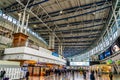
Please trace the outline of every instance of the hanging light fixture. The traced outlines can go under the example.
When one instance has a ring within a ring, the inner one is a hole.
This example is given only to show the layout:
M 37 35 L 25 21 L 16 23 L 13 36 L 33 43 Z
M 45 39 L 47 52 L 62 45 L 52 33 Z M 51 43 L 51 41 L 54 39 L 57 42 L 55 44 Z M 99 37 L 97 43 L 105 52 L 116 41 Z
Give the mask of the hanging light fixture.
M 60 13 L 61 14 L 64 12 L 61 10 Z

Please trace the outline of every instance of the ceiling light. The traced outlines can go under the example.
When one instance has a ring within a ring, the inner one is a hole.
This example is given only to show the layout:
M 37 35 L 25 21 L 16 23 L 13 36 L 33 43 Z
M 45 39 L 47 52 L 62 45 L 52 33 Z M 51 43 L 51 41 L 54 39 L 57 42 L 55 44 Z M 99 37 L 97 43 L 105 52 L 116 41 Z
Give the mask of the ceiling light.
M 69 24 L 66 26 L 69 27 Z
M 64 12 L 61 10 L 60 13 L 61 14 Z
M 95 15 L 97 13 L 93 12 L 92 15 Z
M 22 13 L 18 13 L 18 16 L 22 15 L 20 14 Z
M 34 25 L 35 29 L 37 26 L 38 25 Z

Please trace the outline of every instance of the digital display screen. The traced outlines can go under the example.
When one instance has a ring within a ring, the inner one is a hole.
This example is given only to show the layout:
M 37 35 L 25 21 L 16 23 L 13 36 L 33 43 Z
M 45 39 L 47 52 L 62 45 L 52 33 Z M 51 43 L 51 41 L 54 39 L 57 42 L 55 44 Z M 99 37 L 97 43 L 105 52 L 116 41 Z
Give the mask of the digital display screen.
M 120 37 L 118 37 L 118 38 L 115 42 L 111 47 L 112 54 L 113 53 L 120 51 Z
M 106 52 L 104 52 L 105 57 L 107 57 L 111 55 L 111 53 L 108 49 Z
M 118 52 L 120 49 L 117 43 L 114 43 L 111 48 L 112 52 L 113 53 Z
M 70 65 L 73 66 L 89 66 L 90 64 L 90 62 L 70 62 Z
M 99 55 L 99 60 L 103 60 L 105 57 L 103 53 Z

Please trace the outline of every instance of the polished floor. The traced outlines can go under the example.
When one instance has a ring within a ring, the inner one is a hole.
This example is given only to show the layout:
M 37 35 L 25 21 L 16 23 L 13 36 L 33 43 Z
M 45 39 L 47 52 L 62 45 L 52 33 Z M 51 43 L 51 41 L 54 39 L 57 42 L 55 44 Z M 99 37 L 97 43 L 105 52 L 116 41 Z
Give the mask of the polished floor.
M 83 77 L 83 75 L 79 73 L 75 73 L 73 77 L 73 74 L 72 73 L 69 73 L 65 74 L 60 75 L 62 76 L 56 75 L 45 76 L 37 77 L 30 77 L 29 80 L 84 80 Z M 100 77 L 99 77 L 95 74 L 96 79 L 94 80 L 110 80 L 109 77 L 109 75 L 105 74 Z M 113 80 L 120 80 L 120 75 L 114 75 L 113 78 Z M 90 80 L 89 77 L 89 75 L 91 74 L 87 73 L 87 79 L 85 80 Z

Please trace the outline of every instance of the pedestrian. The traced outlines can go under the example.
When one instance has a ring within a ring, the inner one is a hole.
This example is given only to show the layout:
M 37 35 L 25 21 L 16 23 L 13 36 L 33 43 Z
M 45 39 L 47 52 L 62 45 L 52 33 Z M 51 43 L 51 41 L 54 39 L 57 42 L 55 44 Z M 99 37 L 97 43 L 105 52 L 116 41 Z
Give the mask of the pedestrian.
M 0 79 L 3 80 L 6 73 L 7 72 L 3 69 L 0 73 Z
M 26 74 L 25 78 L 26 76 L 26 80 L 29 80 L 29 71 L 27 71 Z
M 94 71 L 91 71 L 90 78 L 90 80 L 95 80 Z
M 101 72 L 102 71 L 98 70 L 98 77 L 101 77 Z
M 86 80 L 86 71 L 83 71 L 83 74 L 84 80 Z
M 95 71 L 96 73 L 97 75 L 97 70 Z
M 109 76 L 110 80 L 113 80 L 113 75 L 111 71 L 109 74 Z

